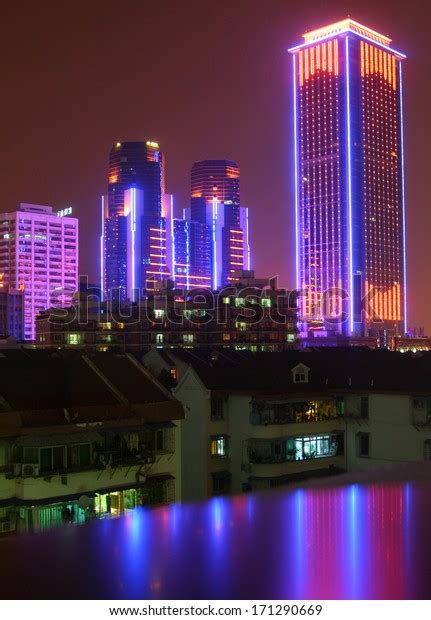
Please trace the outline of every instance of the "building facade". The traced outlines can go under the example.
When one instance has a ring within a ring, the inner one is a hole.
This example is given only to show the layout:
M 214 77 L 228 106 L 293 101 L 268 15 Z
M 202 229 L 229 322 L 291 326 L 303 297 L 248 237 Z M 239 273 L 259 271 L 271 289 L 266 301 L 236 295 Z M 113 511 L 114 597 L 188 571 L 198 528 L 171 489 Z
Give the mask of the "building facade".
M 346 335 L 375 335 L 384 338 L 405 334 L 407 317 L 406 282 L 403 122 L 403 86 L 402 67 L 405 56 L 391 47 L 391 39 L 348 19 L 302 35 L 305 42 L 289 50 L 293 56 L 295 155 L 296 227 L 296 268 L 297 288 L 301 290 L 301 312 L 303 330 L 325 328 Z
M 22 350 L 2 353 L 0 386 L 2 415 L 0 421 L 0 534 L 45 530 L 57 526 L 83 523 L 93 519 L 120 515 L 136 507 L 168 504 L 181 499 L 180 450 L 178 422 L 184 415 L 182 407 L 134 358 L 127 356 L 58 354 L 41 351 Z M 33 385 L 38 382 L 38 399 L 34 399 Z M 24 375 L 32 376 L 32 381 L 22 381 Z
M 54 309 L 41 314 L 37 320 L 37 347 L 82 347 L 93 350 L 146 351 L 154 347 L 217 347 L 263 351 L 288 349 L 295 345 L 297 336 L 297 293 L 262 285 L 263 281 L 248 277 L 218 291 L 206 291 L 204 296 L 201 290 L 166 289 L 132 304 L 128 302 L 119 305 L 91 300 L 87 301 L 84 296 L 66 311 Z
M 69 306 L 78 286 L 78 268 L 79 232 L 78 219 L 53 212 L 52 207 L 21 203 L 16 211 L 0 214 L 0 272 L 4 286 L 23 291 L 24 303 L 24 340 L 35 340 L 35 319 L 39 312 L 54 306 Z
M 333 475 L 345 471 L 356 472 L 380 469 L 391 480 L 391 466 L 431 460 L 431 394 L 427 377 L 431 368 L 431 356 L 423 353 L 421 357 L 380 350 L 345 348 L 308 352 L 264 353 L 239 359 L 190 359 L 187 371 L 178 363 L 170 368 L 182 372 L 173 393 L 185 406 L 187 415 L 181 426 L 182 450 L 183 499 L 204 499 L 214 495 L 272 488 L 310 478 Z
M 117 299 L 133 299 L 138 296 L 137 290 L 156 288 L 158 282 L 167 278 L 170 274 L 167 264 L 166 233 L 166 219 L 164 211 L 168 202 L 164 189 L 164 160 L 158 144 L 154 141 L 116 143 L 111 149 L 109 159 L 108 193 L 102 197 L 101 275 L 101 287 L 107 296 Z

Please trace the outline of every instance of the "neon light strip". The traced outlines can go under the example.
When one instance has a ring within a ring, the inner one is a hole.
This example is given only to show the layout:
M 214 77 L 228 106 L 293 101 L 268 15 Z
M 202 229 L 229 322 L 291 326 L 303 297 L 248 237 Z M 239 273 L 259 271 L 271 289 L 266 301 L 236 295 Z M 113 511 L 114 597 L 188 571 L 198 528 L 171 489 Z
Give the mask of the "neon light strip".
M 401 154 L 402 162 L 401 160 L 402 178 L 402 206 L 403 228 L 403 258 L 404 280 L 403 284 L 404 290 L 404 331 L 407 332 L 407 272 L 406 249 L 406 220 L 405 197 L 405 179 L 404 156 L 404 123 L 403 100 L 402 66 L 400 61 L 399 64 L 400 97 L 401 132 Z
M 373 45 L 378 46 L 395 55 L 402 59 L 406 59 L 406 55 L 390 47 L 376 41 L 371 38 L 353 31 L 346 29 L 343 33 L 348 31 L 352 32 L 359 37 L 368 41 L 372 43 Z M 293 54 L 300 50 L 305 48 L 306 50 L 310 47 L 322 42 L 323 41 L 337 37 L 342 33 L 340 32 L 335 35 L 333 34 L 329 34 L 318 41 L 313 41 L 301 44 L 292 48 L 289 48 L 288 51 Z
M 104 204 L 104 196 L 102 195 L 101 205 L 102 209 L 101 227 L 100 250 L 100 282 L 102 297 L 103 300 L 104 296 L 104 292 L 105 288 L 104 283 L 104 273 L 105 269 L 104 262 L 104 238 L 105 234 L 104 229 L 105 211 Z
M 187 287 L 188 289 L 190 285 L 189 282 L 190 256 L 190 246 L 189 248 L 190 240 L 189 241 L 190 231 L 189 225 L 188 221 L 185 225 L 186 233 L 186 278 Z
M 249 216 L 248 209 L 247 207 L 246 214 L 246 229 L 247 249 L 247 269 L 250 270 L 251 268 L 251 254 L 250 250 L 249 229 Z
M 131 250 L 132 256 L 132 261 L 131 272 L 132 276 L 131 293 L 131 297 L 132 301 L 135 301 L 135 285 L 136 281 L 135 268 L 135 243 L 136 221 L 136 188 L 132 188 L 131 191 L 132 200 L 131 209 L 131 220 L 132 246 Z
M 213 237 L 213 289 L 216 290 L 217 288 L 217 252 L 216 233 L 217 211 L 217 199 L 215 196 L 213 199 L 212 211 Z
M 295 232 L 296 236 L 295 243 L 295 258 L 296 280 L 296 289 L 300 290 L 299 262 L 299 246 L 300 242 L 299 227 L 299 188 L 298 181 L 299 183 L 298 170 L 298 142 L 297 119 L 297 97 L 296 74 L 296 57 L 294 54 L 293 59 L 293 95 L 294 103 L 293 101 L 294 117 L 294 167 L 295 189 Z
M 346 102 L 347 124 L 347 154 L 348 168 L 347 175 L 348 197 L 348 209 L 349 231 L 349 315 L 350 313 L 349 319 L 350 333 L 353 333 L 353 262 L 352 222 L 352 183 L 351 160 L 351 130 L 350 107 L 350 73 L 349 50 L 349 37 L 346 37 L 345 55 L 346 65 Z

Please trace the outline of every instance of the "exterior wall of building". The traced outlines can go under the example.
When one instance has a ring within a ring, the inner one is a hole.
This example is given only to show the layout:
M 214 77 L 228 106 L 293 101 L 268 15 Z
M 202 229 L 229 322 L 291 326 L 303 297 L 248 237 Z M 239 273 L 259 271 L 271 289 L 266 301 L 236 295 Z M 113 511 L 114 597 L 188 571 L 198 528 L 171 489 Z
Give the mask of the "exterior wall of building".
M 0 215 L 0 271 L 3 275 L 4 284 L 24 291 L 24 336 L 26 340 L 35 340 L 35 319 L 39 312 L 54 306 L 66 307 L 70 305 L 73 296 L 78 288 L 78 254 L 79 250 L 78 231 L 78 219 L 69 217 L 58 217 L 50 207 L 23 204 L 18 211 Z
M 208 498 L 209 474 L 208 470 L 209 450 L 209 424 L 211 407 L 210 393 L 193 373 L 188 373 L 181 385 L 181 389 L 178 393 L 174 389 L 174 394 L 183 404 L 185 412 L 185 419 L 179 422 L 181 438 L 181 462 L 182 496 L 183 501 L 189 501 L 202 500 Z
M 124 463 L 109 463 L 109 457 L 106 453 L 106 467 L 99 461 L 84 467 L 68 465 L 57 471 L 41 471 L 40 461 L 26 467 L 14 453 L 13 440 L 0 443 L 0 529 L 10 527 L 10 531 L 36 531 L 60 524 L 66 520 L 78 523 L 86 521 L 90 518 L 121 514 L 129 508 L 141 505 L 154 505 L 181 501 L 182 497 L 180 428 L 177 423 L 167 430 L 174 435 L 167 437 L 164 430 L 163 445 L 145 458 L 130 458 Z M 42 445 L 63 446 L 66 451 L 73 445 L 73 434 L 65 445 L 64 438 L 53 435 Z M 93 441 L 91 432 L 86 436 L 84 431 L 79 440 L 80 444 Z M 40 445 L 40 435 L 34 438 L 34 445 Z M 27 443 L 30 447 L 32 439 L 28 436 Z M 128 431 L 125 427 L 122 431 L 124 437 Z M 81 501 L 84 495 L 84 507 Z
M 13 337 L 17 342 L 24 340 L 24 299 L 23 290 L 18 290 L 7 287 L 0 286 L 0 337 Z
M 420 461 L 431 458 L 427 447 L 431 442 L 431 419 L 428 412 L 429 408 L 429 399 L 407 395 L 385 394 L 371 394 L 367 397 L 368 401 L 368 417 L 361 417 L 358 407 L 352 404 L 352 398 L 346 397 L 347 461 L 349 470 L 365 470 L 397 463 Z M 368 434 L 369 439 L 368 452 L 361 456 L 360 438 Z M 423 407 L 415 406 L 423 403 Z
M 186 417 L 181 423 L 183 498 L 189 500 L 205 499 L 214 495 L 269 488 L 283 484 L 298 477 L 305 477 L 346 470 L 344 444 L 345 421 L 335 416 L 331 419 L 313 422 L 269 424 L 251 424 L 252 395 L 240 395 L 218 396 L 205 388 L 193 372 L 188 372 L 174 391 L 175 396 L 185 405 Z M 280 445 L 290 438 L 294 441 L 304 438 L 317 438 L 331 436 L 340 437 L 338 454 L 301 460 L 271 459 L 259 462 L 251 457 L 251 450 L 256 441 Z M 284 398 L 285 403 L 293 399 Z

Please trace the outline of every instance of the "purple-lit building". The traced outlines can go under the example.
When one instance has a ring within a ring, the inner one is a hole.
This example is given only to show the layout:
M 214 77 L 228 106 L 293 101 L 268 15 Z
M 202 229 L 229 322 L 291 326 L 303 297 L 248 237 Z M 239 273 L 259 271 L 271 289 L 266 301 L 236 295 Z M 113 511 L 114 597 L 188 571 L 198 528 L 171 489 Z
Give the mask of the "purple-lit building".
M 296 268 L 297 288 L 301 290 L 301 315 L 303 331 L 326 328 L 347 335 L 376 335 L 384 343 L 389 336 L 402 335 L 406 329 L 406 282 L 402 62 L 405 56 L 391 47 L 391 39 L 349 19 L 303 34 L 304 42 L 290 50 L 293 56 L 294 97 L 296 220 Z
M 35 340 L 35 319 L 39 312 L 54 306 L 68 307 L 78 287 L 78 251 L 79 247 L 78 228 L 78 220 L 70 216 L 71 208 L 55 213 L 50 206 L 21 203 L 16 211 L 0 214 L 0 270 L 2 285 L 23 291 L 24 301 L 24 340 Z

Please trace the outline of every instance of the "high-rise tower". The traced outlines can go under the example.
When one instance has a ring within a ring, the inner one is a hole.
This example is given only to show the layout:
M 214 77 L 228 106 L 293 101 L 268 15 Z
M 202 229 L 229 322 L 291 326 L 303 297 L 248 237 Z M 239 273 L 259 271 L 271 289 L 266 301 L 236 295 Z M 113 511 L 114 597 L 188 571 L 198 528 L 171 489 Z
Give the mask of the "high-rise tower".
M 157 143 L 150 141 L 116 143 L 110 151 L 109 162 L 108 193 L 102 198 L 102 245 L 101 249 L 102 265 L 102 287 L 106 294 L 121 298 L 133 298 L 137 295 L 131 288 L 138 290 L 151 288 L 158 281 L 166 278 L 169 274 L 166 264 L 166 221 L 164 217 L 164 207 L 166 203 L 164 191 L 164 159 Z
M 290 50 L 293 56 L 295 151 L 296 235 L 296 266 L 297 286 L 302 292 L 300 303 L 304 329 L 321 326 L 330 327 L 346 335 L 357 334 L 385 336 L 404 333 L 406 328 L 406 282 L 402 62 L 405 56 L 391 47 L 391 39 L 349 19 L 303 34 L 304 42 Z
M 228 160 L 204 160 L 195 163 L 192 168 L 191 175 L 191 205 L 186 214 L 189 219 L 211 227 L 212 243 L 211 257 L 212 263 L 212 287 L 215 289 L 221 286 L 225 286 L 235 279 L 234 271 L 250 269 L 250 257 L 248 227 L 248 208 L 240 206 L 240 171 L 238 166 L 235 162 Z

